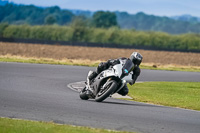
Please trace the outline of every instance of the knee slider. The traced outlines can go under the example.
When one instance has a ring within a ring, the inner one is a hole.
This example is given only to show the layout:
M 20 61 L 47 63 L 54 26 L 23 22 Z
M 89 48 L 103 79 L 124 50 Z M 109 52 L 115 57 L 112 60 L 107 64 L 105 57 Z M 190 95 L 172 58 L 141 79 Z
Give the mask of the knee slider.
M 94 79 L 98 74 L 95 72 L 93 72 L 88 76 L 89 80 L 90 80 Z
M 102 72 L 103 70 L 107 69 L 107 64 L 103 62 L 102 62 L 98 65 L 97 70 L 97 72 L 98 74 Z

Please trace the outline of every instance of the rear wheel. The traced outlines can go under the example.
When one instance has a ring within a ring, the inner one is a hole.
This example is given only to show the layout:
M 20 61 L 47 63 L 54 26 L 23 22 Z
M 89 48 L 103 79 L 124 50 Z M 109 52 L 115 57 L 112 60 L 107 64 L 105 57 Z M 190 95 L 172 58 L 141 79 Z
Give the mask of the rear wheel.
M 79 95 L 82 100 L 88 100 L 89 98 L 86 93 L 86 87 L 82 90 L 81 91 Z
M 111 95 L 116 89 L 117 87 L 117 82 L 115 80 L 111 80 L 107 82 L 106 81 L 106 85 L 103 89 L 102 87 L 96 96 L 95 99 L 96 102 L 101 102 Z

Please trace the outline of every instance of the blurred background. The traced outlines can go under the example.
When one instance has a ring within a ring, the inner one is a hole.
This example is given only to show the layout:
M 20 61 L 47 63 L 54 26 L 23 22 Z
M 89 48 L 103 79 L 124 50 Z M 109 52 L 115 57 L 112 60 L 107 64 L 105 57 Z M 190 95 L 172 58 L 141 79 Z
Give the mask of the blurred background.
M 52 24 L 65 25 L 71 23 L 75 17 L 80 17 L 83 19 L 90 21 L 90 26 L 101 27 L 106 27 L 117 26 L 123 29 L 131 29 L 153 31 L 161 31 L 173 34 L 188 33 L 194 32 L 195 33 L 200 33 L 200 2 L 195 0 L 179 0 L 175 1 L 171 0 L 83 0 L 55 0 L 57 1 L 51 0 L 0 0 L 0 6 L 1 4 L 0 13 L 0 22 L 7 22 L 10 24 L 28 24 L 35 25 Z M 101 15 L 105 15 L 102 19 L 104 22 L 98 24 L 98 19 Z M 106 22 L 106 17 L 113 20 L 107 21 Z M 98 11 L 103 11 L 99 14 Z
M 173 54 L 167 53 L 160 58 L 159 57 L 160 54 L 151 54 L 152 58 L 159 58 L 159 60 L 168 60 L 168 64 L 172 63 L 179 64 L 190 65 L 198 66 L 200 47 L 200 1 L 192 0 L 121 0 L 38 0 L 0 0 L 0 41 L 4 41 L 6 37 L 10 41 L 16 41 L 16 39 L 28 39 L 34 42 L 37 40 L 45 40 L 45 43 L 62 44 L 70 45 L 83 46 L 122 48 L 129 48 L 149 50 L 157 50 L 189 52 L 194 52 L 197 53 L 186 57 L 185 55 L 179 54 L 179 61 L 176 61 L 177 53 Z M 8 50 L 8 44 L 5 45 L 1 44 L 1 54 L 15 54 L 20 53 L 20 50 L 16 51 L 19 45 L 17 47 L 13 53 Z M 63 52 L 62 58 L 81 58 L 82 56 L 71 57 L 70 53 Z M 105 60 L 111 58 L 118 58 L 112 54 L 112 56 L 105 55 L 98 59 Z M 84 57 L 92 57 L 88 53 L 96 54 L 96 50 L 87 50 L 90 52 L 84 53 Z M 141 53 L 146 54 L 145 59 L 151 56 L 147 53 L 152 53 L 154 52 L 144 51 Z M 43 50 L 46 48 L 40 48 L 40 55 L 47 53 Z M 127 52 L 125 52 L 118 56 L 126 55 Z M 55 50 L 54 54 L 57 53 L 62 53 Z M 34 50 L 30 50 L 26 53 L 30 53 Z M 149 59 L 151 63 L 155 60 Z M 49 52 L 48 56 L 53 54 Z M 26 49 L 24 45 L 22 49 Z M 33 55 L 37 55 L 33 51 Z

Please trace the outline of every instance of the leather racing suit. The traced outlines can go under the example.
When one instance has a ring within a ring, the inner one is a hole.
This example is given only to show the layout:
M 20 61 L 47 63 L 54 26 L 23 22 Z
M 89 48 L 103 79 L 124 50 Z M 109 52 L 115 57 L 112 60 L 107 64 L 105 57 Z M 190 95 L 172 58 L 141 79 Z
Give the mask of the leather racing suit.
M 121 58 L 117 59 L 109 60 L 106 62 L 101 62 L 98 66 L 96 70 L 96 72 L 94 72 L 89 76 L 89 80 L 92 80 L 93 79 L 99 74 L 103 71 L 107 69 L 112 66 L 117 65 L 115 64 L 120 64 L 120 61 L 125 62 L 127 62 L 125 61 L 129 58 Z M 129 84 L 133 85 L 134 84 L 137 79 L 137 78 L 140 74 L 141 70 L 140 70 L 139 66 L 135 65 L 133 71 L 132 79 L 132 83 Z M 123 96 L 127 95 L 129 91 L 127 85 L 126 85 L 117 93 Z

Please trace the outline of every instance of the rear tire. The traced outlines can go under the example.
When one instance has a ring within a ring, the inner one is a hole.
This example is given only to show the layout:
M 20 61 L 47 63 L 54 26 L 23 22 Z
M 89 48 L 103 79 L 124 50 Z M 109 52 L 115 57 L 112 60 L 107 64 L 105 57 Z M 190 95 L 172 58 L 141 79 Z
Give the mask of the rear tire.
M 86 87 L 82 90 L 81 91 L 79 94 L 80 98 L 83 100 L 88 100 L 89 98 L 86 93 Z
M 104 87 L 109 87 L 105 89 L 101 92 L 101 90 L 99 91 L 95 98 L 96 103 L 97 102 L 101 102 L 106 99 L 106 98 L 110 96 L 110 94 L 111 94 L 116 90 L 117 86 L 117 82 L 114 80 L 109 81 L 107 84 L 108 85 Z

